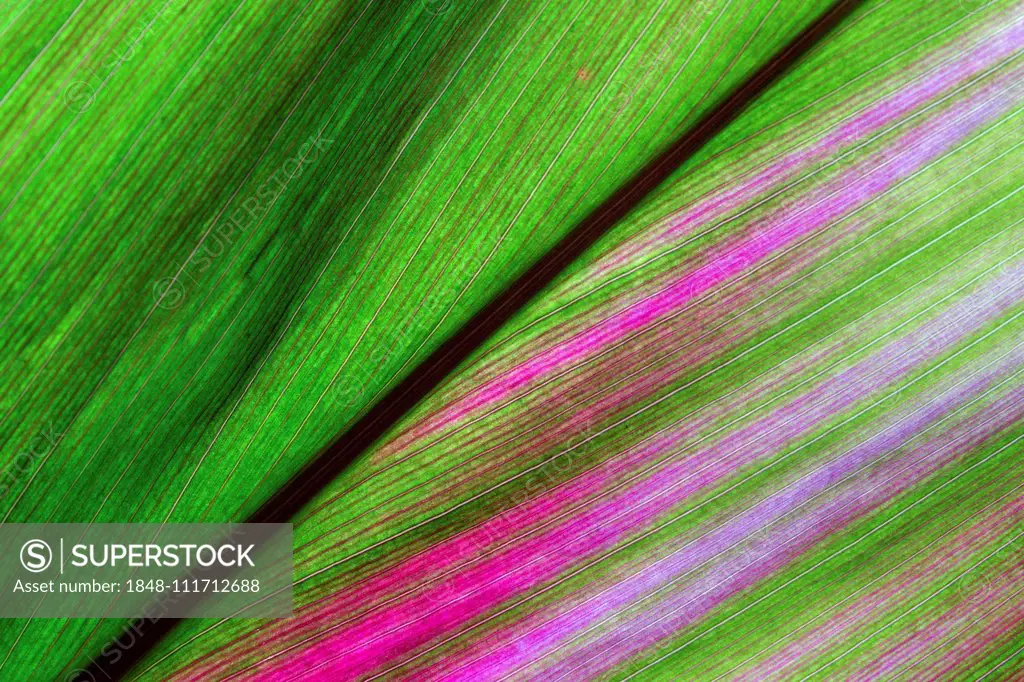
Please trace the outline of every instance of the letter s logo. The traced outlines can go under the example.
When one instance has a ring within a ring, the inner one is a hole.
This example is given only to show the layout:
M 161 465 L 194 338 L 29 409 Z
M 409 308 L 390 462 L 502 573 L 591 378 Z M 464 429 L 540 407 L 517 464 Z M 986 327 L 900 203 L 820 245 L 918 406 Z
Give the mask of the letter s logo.
M 49 567 L 52 561 L 52 551 L 48 544 L 42 540 L 34 539 L 27 542 L 22 546 L 20 554 L 20 559 L 24 568 L 30 572 L 37 573 L 44 571 Z

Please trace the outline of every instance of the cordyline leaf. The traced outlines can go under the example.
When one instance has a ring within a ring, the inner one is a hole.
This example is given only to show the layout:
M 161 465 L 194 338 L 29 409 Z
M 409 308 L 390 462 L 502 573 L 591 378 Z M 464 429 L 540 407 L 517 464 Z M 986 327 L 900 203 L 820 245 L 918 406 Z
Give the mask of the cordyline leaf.
M 702 119 L 828 9 L 830 3 L 757 0 L 603 2 L 595 0 L 533 2 L 257 3 L 138 0 L 112 4 L 65 2 L 13 6 L 0 34 L 5 56 L 0 75 L 0 215 L 5 283 L 0 299 L 5 390 L 0 401 L 0 437 L 6 464 L 0 519 L 5 522 L 212 522 L 245 520 L 454 332 L 668 146 Z M 84 664 L 124 627 L 116 621 L 5 621 L 0 674 L 52 679 Z
M 1010 679 L 1023 663 L 1020 537 L 1024 532 L 1024 470 L 1021 466 L 1024 402 L 1024 234 L 1021 213 L 1024 14 L 1018 2 L 994 2 L 978 10 L 952 2 L 866 2 L 804 60 L 521 311 L 377 444 L 296 515 L 297 617 L 275 621 L 191 621 L 180 625 L 132 672 L 139 679 L 897 679 Z

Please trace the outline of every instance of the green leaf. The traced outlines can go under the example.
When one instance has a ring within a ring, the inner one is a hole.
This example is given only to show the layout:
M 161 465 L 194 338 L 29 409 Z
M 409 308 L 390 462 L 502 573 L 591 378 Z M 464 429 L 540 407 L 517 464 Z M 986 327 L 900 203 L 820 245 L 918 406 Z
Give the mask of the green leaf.
M 5 388 L 0 409 L 7 478 L 1 508 L 4 522 L 223 521 L 245 519 L 440 345 L 621 186 L 741 85 L 828 7 L 826 2 L 787 4 L 757 0 L 668 3 L 547 2 L 263 4 L 168 0 L 102 5 L 54 1 L 16 15 L 0 37 L 8 58 L 0 71 L 0 141 L 3 292 L 0 297 Z M 0 670 L 54 678 L 96 656 L 123 623 L 10 621 L 0 630 L 6 652 Z
M 524 679 L 755 679 L 851 679 L 912 673 L 931 680 L 1011 674 L 1019 664 L 1019 540 L 1022 532 L 1021 399 L 1024 263 L 1021 223 L 1021 12 L 1016 5 L 881 1 L 864 3 L 801 62 L 546 288 L 296 517 L 298 616 L 281 622 L 194 621 L 178 627 L 134 671 L 139 678 Z

